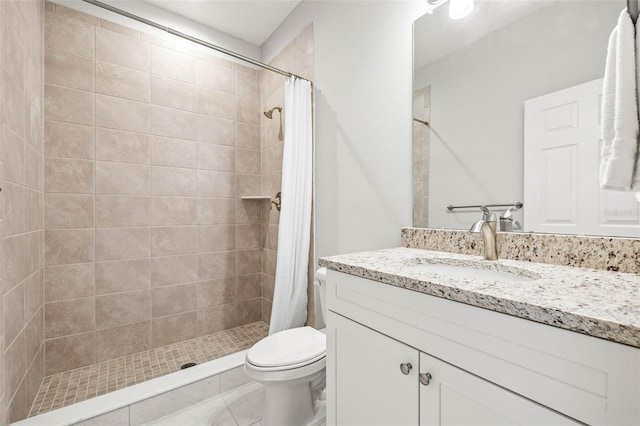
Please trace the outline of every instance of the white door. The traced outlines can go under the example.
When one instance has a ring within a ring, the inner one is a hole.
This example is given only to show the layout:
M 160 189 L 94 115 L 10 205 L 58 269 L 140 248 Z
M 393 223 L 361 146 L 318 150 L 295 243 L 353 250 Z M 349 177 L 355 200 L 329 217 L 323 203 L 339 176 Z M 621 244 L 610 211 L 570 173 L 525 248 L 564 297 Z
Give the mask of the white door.
M 429 384 L 420 386 L 420 426 L 460 426 L 464 425 L 485 426 L 520 425 L 580 425 L 580 423 L 474 375 L 421 352 L 420 357 L 420 372 L 432 375 Z
M 640 236 L 640 214 L 635 194 L 601 190 L 599 186 L 600 140 L 600 108 L 602 93 L 602 78 L 593 81 L 529 100 L 525 102 L 524 164 L 524 215 L 523 226 L 525 231 L 617 236 Z
M 361 425 L 366 426 L 382 425 L 389 426 L 418 425 L 418 366 L 419 358 L 417 350 L 341 316 L 330 313 L 330 325 L 335 333 L 335 364 L 336 368 L 335 385 L 335 393 L 332 397 L 335 405 L 336 425 L 349 426 Z M 405 375 L 401 370 L 401 364 L 412 365 Z

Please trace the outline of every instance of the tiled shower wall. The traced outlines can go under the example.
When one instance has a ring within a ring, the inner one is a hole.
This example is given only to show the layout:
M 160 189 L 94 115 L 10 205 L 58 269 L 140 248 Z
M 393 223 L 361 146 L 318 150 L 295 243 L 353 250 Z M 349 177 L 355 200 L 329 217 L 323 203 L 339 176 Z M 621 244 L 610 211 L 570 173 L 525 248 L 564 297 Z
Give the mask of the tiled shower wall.
M 39 0 L 21 0 L 17 1 L 0 1 L 0 69 L 1 77 L 0 106 L 2 113 L 1 145 L 2 207 L 2 339 L 0 387 L 2 397 L 0 425 L 24 418 L 37 391 L 44 372 L 43 317 L 43 85 L 43 25 L 44 3 Z
M 429 172 L 430 150 L 430 137 L 431 133 L 429 127 L 422 123 L 413 121 L 413 197 L 414 201 L 413 212 L 413 226 L 418 227 L 428 227 L 429 205 Z M 414 91 L 413 102 L 413 117 L 423 121 L 430 122 L 430 114 L 431 108 L 430 101 L 430 86 Z
M 203 53 L 174 38 L 153 36 L 47 2 L 45 20 L 45 338 L 47 375 L 262 320 L 262 232 L 261 201 L 240 201 L 240 195 L 256 195 L 260 190 L 260 77 L 258 71 Z
M 268 119 L 261 113 L 261 162 L 262 166 L 261 185 L 261 192 L 265 195 L 273 196 L 281 190 L 283 147 L 283 141 L 278 138 L 281 124 L 284 132 L 284 117 L 277 112 L 273 112 L 273 119 Z M 265 204 L 263 208 L 265 242 L 263 269 L 264 275 L 262 317 L 263 321 L 269 323 L 274 292 L 279 219 L 279 212 Z M 313 25 L 310 25 L 271 61 L 269 65 L 286 70 L 302 77 L 313 81 L 313 60 L 314 48 Z M 284 76 L 266 71 L 261 71 L 261 90 L 262 110 L 267 111 L 277 106 L 284 106 Z M 313 233 L 312 231 L 309 261 L 308 306 L 308 324 L 315 325 L 313 281 L 314 277 L 313 244 Z

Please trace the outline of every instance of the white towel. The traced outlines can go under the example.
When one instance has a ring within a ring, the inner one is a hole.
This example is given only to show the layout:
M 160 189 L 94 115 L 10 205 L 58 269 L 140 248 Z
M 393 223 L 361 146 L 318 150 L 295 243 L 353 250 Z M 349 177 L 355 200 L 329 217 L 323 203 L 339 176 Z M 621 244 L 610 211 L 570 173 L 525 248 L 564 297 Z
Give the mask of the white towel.
M 637 163 L 639 125 L 638 114 L 638 87 L 636 73 L 635 29 L 629 14 L 626 9 L 621 12 L 617 26 L 611 34 L 607 55 L 604 82 L 602 109 L 602 134 L 603 142 L 600 175 L 600 186 L 604 189 L 623 191 L 631 191 L 634 178 L 634 170 L 640 171 L 640 167 Z M 635 173 L 636 179 L 640 189 L 640 173 Z

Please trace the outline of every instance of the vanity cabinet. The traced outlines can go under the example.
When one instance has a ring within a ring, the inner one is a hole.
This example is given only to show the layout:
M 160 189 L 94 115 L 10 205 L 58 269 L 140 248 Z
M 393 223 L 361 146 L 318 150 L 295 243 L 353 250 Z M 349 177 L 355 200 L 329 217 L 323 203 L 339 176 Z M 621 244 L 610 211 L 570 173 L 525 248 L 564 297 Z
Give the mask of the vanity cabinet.
M 327 284 L 327 390 L 327 425 L 502 425 L 519 424 L 542 425 L 614 424 L 640 425 L 640 350 L 635 348 L 408 290 L 329 270 Z

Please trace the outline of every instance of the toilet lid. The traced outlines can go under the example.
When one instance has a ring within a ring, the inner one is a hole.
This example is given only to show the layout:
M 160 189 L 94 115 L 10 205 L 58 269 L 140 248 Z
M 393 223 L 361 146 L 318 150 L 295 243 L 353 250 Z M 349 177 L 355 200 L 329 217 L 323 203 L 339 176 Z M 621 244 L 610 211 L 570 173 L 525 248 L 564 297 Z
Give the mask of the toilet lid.
M 251 364 L 261 367 L 273 367 L 293 365 L 316 359 L 326 353 L 326 335 L 308 326 L 283 331 L 273 334 L 256 343 L 247 353 L 247 359 Z

